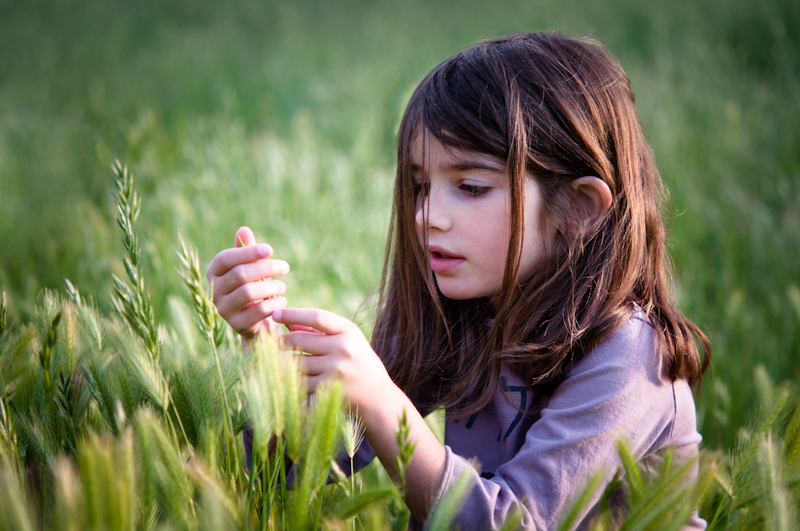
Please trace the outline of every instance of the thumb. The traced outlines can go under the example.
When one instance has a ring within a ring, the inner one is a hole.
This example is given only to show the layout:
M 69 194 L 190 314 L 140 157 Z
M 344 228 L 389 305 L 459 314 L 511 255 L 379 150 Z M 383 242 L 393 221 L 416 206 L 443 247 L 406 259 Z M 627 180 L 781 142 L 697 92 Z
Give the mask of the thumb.
M 237 230 L 235 240 L 235 247 L 248 246 L 257 244 L 256 239 L 252 231 L 249 227 L 243 226 Z

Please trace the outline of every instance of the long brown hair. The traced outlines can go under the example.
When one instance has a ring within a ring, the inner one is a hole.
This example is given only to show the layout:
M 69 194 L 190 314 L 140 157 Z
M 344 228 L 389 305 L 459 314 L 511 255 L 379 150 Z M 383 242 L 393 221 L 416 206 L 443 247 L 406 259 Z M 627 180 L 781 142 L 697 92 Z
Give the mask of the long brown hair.
M 449 58 L 428 74 L 411 97 L 398 132 L 398 157 L 392 216 L 373 343 L 395 382 L 408 394 L 426 388 L 426 400 L 447 410 L 449 418 L 459 418 L 480 410 L 493 399 L 503 365 L 533 386 L 554 388 L 562 379 L 566 363 L 582 358 L 601 340 L 641 308 L 659 333 L 659 347 L 671 380 L 685 379 L 692 385 L 699 382 L 710 361 L 710 344 L 700 329 L 680 312 L 672 295 L 669 259 L 665 250 L 665 228 L 659 211 L 666 194 L 636 111 L 630 83 L 618 62 L 596 41 L 549 33 L 522 33 L 479 43 Z M 428 251 L 420 245 L 415 228 L 417 197 L 410 159 L 411 144 L 417 134 L 431 134 L 444 145 L 488 154 L 506 161 L 510 186 L 511 234 L 500 302 L 481 299 L 461 301 L 442 297 L 430 269 Z M 548 255 L 527 280 L 518 281 L 523 225 L 524 179 L 533 177 L 539 183 L 544 201 L 540 223 L 555 235 Z M 601 221 L 591 224 L 568 183 L 581 176 L 597 176 L 609 186 L 614 200 Z M 695 340 L 702 346 L 702 359 Z

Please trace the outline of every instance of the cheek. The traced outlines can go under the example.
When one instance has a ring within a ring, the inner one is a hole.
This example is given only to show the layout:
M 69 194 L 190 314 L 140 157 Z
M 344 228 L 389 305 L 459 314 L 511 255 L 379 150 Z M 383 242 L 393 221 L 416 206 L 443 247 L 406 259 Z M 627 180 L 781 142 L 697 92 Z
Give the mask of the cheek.
M 493 218 L 476 218 L 471 228 L 470 232 L 475 242 L 479 244 L 481 254 L 486 262 L 492 270 L 498 271 L 502 274 L 505 270 L 506 263 L 510 238 L 510 224 L 507 222 L 503 223 L 501 215 Z
M 424 221 L 420 201 L 418 200 L 415 206 L 414 217 L 414 226 L 418 241 L 423 242 L 424 240 L 424 232 L 423 225 Z
M 556 228 L 555 224 L 550 222 L 549 217 L 543 205 L 544 200 L 538 184 L 531 180 L 526 183 L 526 191 L 524 230 L 524 236 L 522 252 L 520 276 L 523 277 L 530 274 L 536 266 L 550 255 L 551 243 L 553 242 Z

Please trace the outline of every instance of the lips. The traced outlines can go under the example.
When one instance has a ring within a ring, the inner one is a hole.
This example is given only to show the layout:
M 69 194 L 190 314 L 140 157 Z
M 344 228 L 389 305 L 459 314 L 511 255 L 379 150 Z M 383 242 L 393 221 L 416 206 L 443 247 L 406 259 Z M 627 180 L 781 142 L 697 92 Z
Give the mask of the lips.
M 431 257 L 431 268 L 434 273 L 445 273 L 457 267 L 465 262 L 465 258 L 460 256 L 455 255 L 444 249 L 436 246 L 431 246 L 429 249 Z

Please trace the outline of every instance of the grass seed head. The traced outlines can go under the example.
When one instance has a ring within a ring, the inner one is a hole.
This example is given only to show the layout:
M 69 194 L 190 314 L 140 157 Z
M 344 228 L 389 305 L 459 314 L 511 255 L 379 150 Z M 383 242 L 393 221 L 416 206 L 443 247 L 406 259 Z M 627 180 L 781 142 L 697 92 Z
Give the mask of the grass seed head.
M 0 299 L 0 337 L 3 336 L 6 329 L 7 323 L 7 305 L 6 294 L 4 290 L 2 294 L 2 299 Z

